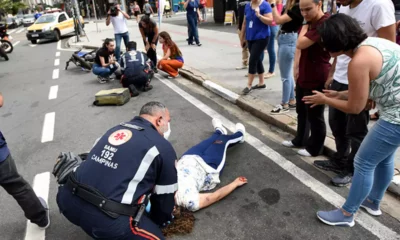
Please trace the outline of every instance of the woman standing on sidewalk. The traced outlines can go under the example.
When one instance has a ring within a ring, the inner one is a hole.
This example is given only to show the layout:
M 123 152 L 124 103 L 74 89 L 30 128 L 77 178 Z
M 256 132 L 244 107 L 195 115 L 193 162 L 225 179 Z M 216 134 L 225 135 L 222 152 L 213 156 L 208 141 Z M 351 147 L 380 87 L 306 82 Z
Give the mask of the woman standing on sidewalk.
M 198 47 L 202 45 L 199 40 L 198 31 L 198 22 L 203 20 L 201 19 L 199 8 L 200 4 L 199 0 L 187 0 L 184 4 L 184 8 L 185 8 L 187 12 L 186 17 L 187 15 L 188 29 L 188 43 L 189 45 L 193 45 L 193 39 L 196 43 Z
M 144 15 L 141 19 L 139 23 L 139 28 L 148 57 L 149 57 L 152 62 L 154 67 L 153 71 L 157 72 L 157 57 L 156 48 L 158 40 L 158 27 L 156 22 L 148 16 Z
M 271 6 L 267 1 L 261 0 L 252 0 L 245 8 L 245 16 L 242 27 L 241 34 L 241 45 L 243 46 L 247 43 L 250 54 L 249 62 L 248 79 L 247 87 L 241 92 L 245 95 L 251 92 L 252 89 L 257 89 L 266 88 L 266 85 L 264 83 L 264 68 L 262 59 L 262 55 L 264 50 L 267 46 L 269 41 L 270 33 L 270 29 L 268 25 L 272 24 L 273 19 L 272 14 Z M 252 86 L 255 74 L 258 74 L 259 82 L 256 86 Z
M 279 8 L 275 4 L 275 0 L 271 0 L 271 4 L 274 21 L 278 24 L 282 25 L 278 35 L 278 58 L 282 84 L 282 99 L 281 104 L 277 105 L 271 112 L 271 114 L 281 114 L 289 111 L 290 107 L 295 107 L 294 81 L 293 74 L 293 65 L 296 48 L 296 43 L 298 35 L 298 32 L 303 23 L 304 19 L 300 11 L 299 4 L 299 0 L 289 0 L 286 5 L 283 14 L 280 13 Z
M 368 99 L 375 101 L 380 111 L 381 117 L 371 129 L 363 141 L 355 157 L 354 166 L 355 170 L 349 194 L 345 203 L 342 208 L 331 211 L 320 211 L 316 214 L 320 220 L 329 225 L 341 225 L 354 226 L 354 215 L 361 206 L 370 214 L 376 216 L 381 215 L 380 204 L 386 190 L 391 183 L 394 172 L 394 156 L 400 145 L 400 86 L 399 82 L 400 74 L 398 70 L 400 66 L 398 59 L 400 52 L 400 47 L 395 43 L 382 38 L 368 37 L 364 32 L 357 21 L 349 16 L 338 13 L 326 21 L 320 29 L 323 45 L 330 53 L 334 57 L 344 54 L 351 58 L 348 68 L 349 91 L 338 92 L 330 90 L 324 90 L 324 94 L 315 90 L 312 96 L 303 97 L 305 102 L 314 106 L 326 104 L 349 114 L 358 114 L 365 109 Z
M 158 66 L 159 69 L 169 74 L 167 78 L 175 78 L 179 75 L 178 70 L 183 67 L 184 61 L 181 52 L 177 46 L 172 40 L 170 36 L 167 32 L 164 31 L 159 34 L 159 40 L 162 45 L 163 43 L 162 49 L 163 47 L 164 54 L 163 58 L 159 61 Z
M 299 68 L 296 89 L 296 99 L 297 101 L 296 108 L 298 124 L 296 137 L 291 141 L 284 141 L 282 144 L 287 147 L 306 147 L 298 151 L 298 154 L 307 157 L 320 155 L 323 150 L 326 133 L 326 126 L 324 116 L 324 105 L 311 108 L 311 105 L 306 105 L 302 100 L 303 97 L 311 95 L 313 90 L 317 90 L 322 91 L 331 66 L 329 53 L 323 48 L 320 42 L 321 38 L 317 30 L 329 17 L 329 14 L 325 14 L 322 10 L 322 0 L 300 0 L 300 7 L 302 15 L 308 24 L 303 26 L 299 35 L 296 47 L 301 50 L 301 54 L 299 62 L 295 62 L 295 68 Z
M 267 79 L 272 77 L 275 76 L 276 53 L 275 50 L 275 40 L 279 29 L 279 25 L 277 24 L 275 20 L 274 20 L 270 26 L 270 35 L 268 44 L 266 50 L 267 48 L 269 59 L 269 70 L 267 74 L 263 77 Z M 282 0 L 268 0 L 272 9 L 272 4 L 274 5 L 274 9 L 275 7 L 279 13 L 281 13 L 283 7 Z

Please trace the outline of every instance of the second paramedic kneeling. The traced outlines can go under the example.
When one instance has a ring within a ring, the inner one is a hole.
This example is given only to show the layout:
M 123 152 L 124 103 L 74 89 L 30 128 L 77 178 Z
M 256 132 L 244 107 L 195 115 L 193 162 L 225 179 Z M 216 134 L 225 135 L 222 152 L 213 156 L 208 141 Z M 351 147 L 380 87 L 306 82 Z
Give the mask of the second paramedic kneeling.
M 140 111 L 141 115 L 128 122 L 119 124 L 106 132 L 95 145 L 84 162 L 71 174 L 67 184 L 60 186 L 57 198 L 57 202 L 61 212 L 67 219 L 84 230 L 87 234 L 96 239 L 164 239 L 160 228 L 172 220 L 172 213 L 174 206 L 174 194 L 177 189 L 177 172 L 175 166 L 176 154 L 172 146 L 166 139 L 170 132 L 170 115 L 168 110 L 163 104 L 156 102 L 151 102 L 144 105 Z M 152 207 L 149 213 L 143 213 L 141 206 L 145 205 L 151 199 Z M 91 192 L 92 199 L 84 199 L 79 192 L 84 192 L 84 189 Z M 90 201 L 99 197 L 105 199 L 95 206 Z

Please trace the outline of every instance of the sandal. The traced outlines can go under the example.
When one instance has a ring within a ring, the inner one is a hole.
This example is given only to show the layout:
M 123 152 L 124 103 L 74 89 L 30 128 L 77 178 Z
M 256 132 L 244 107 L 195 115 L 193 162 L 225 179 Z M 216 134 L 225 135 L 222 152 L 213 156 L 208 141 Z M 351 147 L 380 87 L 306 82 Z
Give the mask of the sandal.
M 275 73 L 268 73 L 264 75 L 264 78 L 267 79 L 275 76 Z
M 370 120 L 375 121 L 379 120 L 380 115 L 379 112 L 376 112 L 370 115 Z
M 261 89 L 266 88 L 266 85 L 265 84 L 261 85 L 257 85 L 259 84 L 252 86 L 252 89 Z

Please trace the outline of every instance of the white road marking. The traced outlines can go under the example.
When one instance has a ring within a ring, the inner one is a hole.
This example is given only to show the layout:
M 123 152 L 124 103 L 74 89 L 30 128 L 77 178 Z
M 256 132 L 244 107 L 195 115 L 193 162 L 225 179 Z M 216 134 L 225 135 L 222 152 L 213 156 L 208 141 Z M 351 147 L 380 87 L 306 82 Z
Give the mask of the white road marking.
M 15 33 L 18 34 L 24 31 L 25 29 L 26 28 L 22 28 Z
M 247 133 L 246 136 L 246 142 L 252 146 L 258 151 L 266 157 L 271 160 L 312 190 L 328 202 L 337 207 L 341 207 L 345 200 L 343 197 L 322 183 L 317 180 L 300 168 L 266 145 L 258 139 Z M 400 239 L 400 234 L 387 227 L 364 212 L 359 211 L 356 217 L 356 221 L 367 230 L 376 236 L 381 239 L 387 240 Z M 223 123 L 231 132 L 235 132 L 235 124 L 212 109 L 200 101 L 184 91 L 169 81 L 164 80 L 156 76 L 156 78 L 173 90 L 192 104 L 212 118 L 219 118 Z M 310 214 L 316 214 L 311 212 L 310 212 Z
M 59 77 L 59 69 L 55 69 L 53 70 L 52 79 L 58 79 Z
M 52 113 L 48 113 L 45 115 L 44 124 L 43 122 L 42 137 L 41 141 L 42 143 L 46 142 L 49 142 L 53 140 L 54 136 L 55 115 L 55 112 L 50 112 Z
M 14 43 L 13 46 L 14 47 L 20 43 L 20 41 L 18 41 Z
M 28 46 L 32 47 L 36 47 L 38 45 L 36 44 L 31 44 Z
M 57 42 L 57 50 L 66 51 L 70 51 L 74 52 L 78 50 L 76 49 L 65 49 L 61 47 L 61 40 Z
M 46 202 L 47 204 L 48 200 L 49 190 L 50 177 L 50 173 L 48 172 L 43 172 L 45 173 L 37 174 L 35 177 L 33 183 L 33 189 L 36 194 L 38 197 L 42 197 Z M 37 225 L 32 223 L 28 220 L 27 223 L 27 228 L 24 240 L 44 240 L 45 238 L 45 231 L 44 229 L 40 229 Z
M 60 56 L 60 52 L 56 52 L 56 55 L 54 56 L 59 57 Z
M 55 59 L 54 64 L 54 66 L 59 66 L 60 62 L 60 59 Z
M 10 34 L 14 33 L 17 29 L 12 29 L 14 30 L 8 31 L 8 34 Z
M 54 85 L 56 86 L 51 86 L 49 93 L 49 100 L 56 99 L 57 97 L 58 89 L 58 85 Z

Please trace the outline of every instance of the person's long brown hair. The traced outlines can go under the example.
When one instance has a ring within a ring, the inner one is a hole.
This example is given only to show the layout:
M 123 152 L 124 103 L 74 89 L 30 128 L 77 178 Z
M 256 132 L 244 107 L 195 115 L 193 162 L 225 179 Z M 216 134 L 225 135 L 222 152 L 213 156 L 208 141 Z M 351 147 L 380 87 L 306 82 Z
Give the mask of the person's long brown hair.
M 178 47 L 177 46 L 172 40 L 170 36 L 167 32 L 163 31 L 158 35 L 164 39 L 166 45 L 170 48 L 171 54 L 173 56 L 182 56 L 182 54 Z
M 285 8 L 285 12 L 286 14 L 288 10 L 292 9 L 295 4 L 300 2 L 298 1 L 300 0 L 288 0 L 286 3 Z
M 176 207 L 173 213 L 174 217 L 174 221 L 169 225 L 165 228 L 162 229 L 163 235 L 167 238 L 169 238 L 176 235 L 185 235 L 189 234 L 193 231 L 195 219 L 193 213 L 186 209 L 185 208 L 176 206 Z

